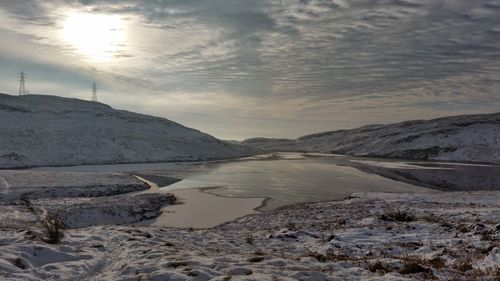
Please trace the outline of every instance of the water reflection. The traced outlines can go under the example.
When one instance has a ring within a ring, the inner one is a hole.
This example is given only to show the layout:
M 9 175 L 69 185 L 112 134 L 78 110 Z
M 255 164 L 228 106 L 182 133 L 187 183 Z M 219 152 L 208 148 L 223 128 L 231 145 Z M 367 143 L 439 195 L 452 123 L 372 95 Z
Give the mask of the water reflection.
M 500 167 L 492 165 L 466 165 L 449 163 L 419 162 L 414 162 L 413 165 L 417 165 L 427 169 L 401 169 L 384 167 L 359 163 L 350 165 L 364 172 L 375 174 L 398 181 L 420 186 L 428 187 L 442 191 L 469 191 L 492 190 L 500 190 Z
M 412 192 L 496 190 L 500 190 L 500 167 L 485 165 L 461 165 L 450 163 L 405 161 L 341 156 L 326 156 L 315 154 L 287 153 L 252 157 L 235 161 L 202 162 L 196 163 L 171 163 L 87 166 L 74 167 L 42 168 L 51 170 L 90 171 L 124 171 L 134 174 L 155 176 L 165 191 L 190 188 L 204 188 L 208 192 L 225 197 L 249 197 L 268 198 L 266 209 L 271 209 L 283 205 L 302 202 L 333 200 L 340 200 L 355 192 Z M 183 179 L 177 182 L 169 177 Z M 160 179 L 167 176 L 165 180 Z

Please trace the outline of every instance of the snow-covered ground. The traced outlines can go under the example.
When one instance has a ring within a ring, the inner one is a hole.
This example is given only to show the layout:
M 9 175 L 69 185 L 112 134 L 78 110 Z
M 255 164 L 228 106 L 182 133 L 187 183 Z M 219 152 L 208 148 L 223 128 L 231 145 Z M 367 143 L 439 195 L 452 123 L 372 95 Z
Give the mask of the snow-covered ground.
M 432 280 L 498 280 L 500 276 L 500 192 L 486 192 L 435 193 L 423 194 L 355 194 L 345 201 L 302 204 L 285 207 L 261 214 L 250 215 L 214 228 L 205 230 L 120 226 L 97 226 L 67 230 L 60 244 L 53 245 L 42 242 L 43 231 L 35 227 L 27 229 L 0 229 L 0 279 L 9 280 Z
M 83 227 L 100 224 L 116 224 L 131 223 L 159 216 L 162 206 L 173 203 L 175 199 L 171 194 L 165 193 L 139 192 L 150 189 L 149 185 L 133 176 L 119 173 L 23 171 L 0 170 L 0 228 L 15 228 L 22 229 L 31 227 L 48 217 L 56 217 L 64 224 L 69 227 Z
M 202 132 L 188 128 L 166 119 L 113 109 L 104 104 L 60 97 L 36 95 L 14 96 L 0 94 L 0 168 L 17 168 L 21 167 L 121 163 L 180 161 L 191 161 L 203 159 L 221 159 L 241 157 L 253 154 L 254 149 L 224 142 Z
M 448 117 L 430 120 L 409 121 L 390 125 L 372 125 L 350 130 L 341 130 L 304 136 L 295 140 L 256 138 L 245 140 L 242 144 L 266 151 L 288 151 L 336 153 L 360 156 L 370 156 L 422 160 L 434 160 L 500 163 L 500 113 L 492 114 L 469 115 Z
M 54 197 L 91 197 L 106 196 L 144 190 L 150 188 L 146 183 L 132 176 L 127 176 L 121 173 L 74 172 L 46 171 L 6 170 L 0 170 L 0 201 L 9 201 L 23 199 L 28 199 Z
M 374 166 L 393 169 L 413 169 L 411 170 L 420 169 L 450 169 L 452 168 L 438 167 L 430 167 L 420 166 L 402 162 L 389 162 L 383 161 L 363 160 L 349 160 L 352 162 L 364 164 Z

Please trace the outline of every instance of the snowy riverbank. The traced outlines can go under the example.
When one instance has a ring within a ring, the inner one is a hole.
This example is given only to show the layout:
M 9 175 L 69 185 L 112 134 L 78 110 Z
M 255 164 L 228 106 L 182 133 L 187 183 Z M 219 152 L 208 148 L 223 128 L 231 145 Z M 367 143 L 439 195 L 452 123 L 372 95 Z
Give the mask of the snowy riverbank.
M 482 192 L 433 193 L 425 194 L 401 194 L 373 193 L 355 194 L 348 200 L 337 202 L 312 203 L 289 206 L 261 214 L 250 215 L 212 229 L 202 230 L 144 227 L 114 226 L 95 226 L 86 228 L 67 230 L 60 244 L 51 245 L 41 241 L 41 229 L 1 229 L 0 234 L 0 279 L 14 280 L 271 280 L 427 280 L 435 278 L 441 280 L 498 280 L 500 272 L 500 191 Z
M 165 205 L 174 203 L 175 197 L 168 193 L 140 193 L 151 188 L 146 183 L 133 176 L 121 173 L 69 172 L 20 171 L 0 170 L 0 228 L 10 228 L 25 229 L 37 224 L 48 217 L 56 217 L 64 224 L 69 227 L 83 227 L 102 224 L 118 224 L 131 223 L 147 219 L 152 219 L 160 214 L 160 209 Z

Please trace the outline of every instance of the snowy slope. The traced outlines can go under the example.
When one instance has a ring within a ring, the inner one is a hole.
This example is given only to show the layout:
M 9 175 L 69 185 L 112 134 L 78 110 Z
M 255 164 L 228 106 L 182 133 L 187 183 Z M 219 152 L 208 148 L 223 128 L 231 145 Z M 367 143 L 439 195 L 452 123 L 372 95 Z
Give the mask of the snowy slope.
M 232 280 L 286 281 L 299 280 L 319 281 L 332 280 L 379 280 L 500 280 L 500 192 L 458 192 L 453 195 L 438 193 L 408 194 L 372 193 L 355 194 L 345 201 L 313 203 L 294 205 L 259 214 L 250 215 L 214 228 L 203 230 L 103 225 L 67 230 L 60 244 L 53 245 L 43 242 L 44 230 L 35 226 L 29 229 L 5 229 L 0 232 L 0 280 L 199 280 Z M 0 221 L 10 220 L 12 216 L 8 213 L 0 213 Z M 398 219 L 392 217 L 399 212 L 408 216 Z
M 120 173 L 75 172 L 47 171 L 7 170 L 0 170 L 0 203 L 5 202 L 10 202 L 22 199 L 53 198 L 67 197 L 71 198 L 80 197 L 98 197 L 115 195 L 141 191 L 149 189 L 149 185 L 133 176 Z
M 469 115 L 448 117 L 430 120 L 409 121 L 390 125 L 372 125 L 350 130 L 340 130 L 304 136 L 295 140 L 271 139 L 256 138 L 243 141 L 242 144 L 269 151 L 302 151 L 335 153 L 362 156 L 370 156 L 425 160 L 473 161 L 482 162 L 500 163 L 500 113 L 494 114 Z
M 186 127 L 166 119 L 113 109 L 107 105 L 75 99 L 39 95 L 13 96 L 0 94 L 0 168 L 12 168 L 34 166 L 67 165 L 117 163 L 175 161 L 232 158 L 251 154 L 252 149 L 224 142 L 204 133 Z

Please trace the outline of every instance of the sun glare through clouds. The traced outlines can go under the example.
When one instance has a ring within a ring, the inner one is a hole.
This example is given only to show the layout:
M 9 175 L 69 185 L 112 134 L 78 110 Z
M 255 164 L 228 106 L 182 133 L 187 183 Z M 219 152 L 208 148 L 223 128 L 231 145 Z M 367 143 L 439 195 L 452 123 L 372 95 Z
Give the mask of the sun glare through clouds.
M 123 25 L 123 21 L 119 16 L 85 13 L 71 13 L 66 19 L 63 24 L 63 40 L 67 43 L 78 53 L 95 62 L 108 62 L 114 58 L 117 53 L 124 44 L 126 40 L 126 36 Z

